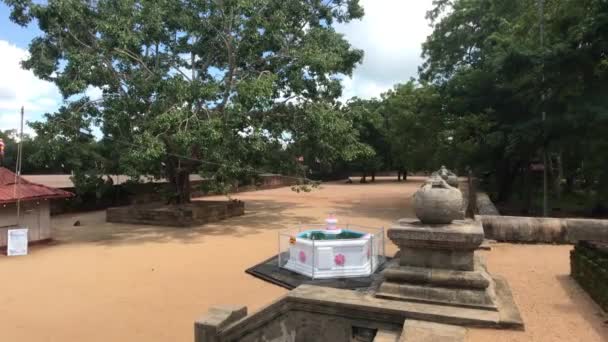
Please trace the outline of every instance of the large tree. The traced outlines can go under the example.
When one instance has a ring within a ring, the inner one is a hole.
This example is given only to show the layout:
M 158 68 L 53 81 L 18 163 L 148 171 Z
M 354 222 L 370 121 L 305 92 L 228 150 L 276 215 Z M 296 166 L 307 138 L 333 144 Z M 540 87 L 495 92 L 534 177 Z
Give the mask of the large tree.
M 423 46 L 424 63 L 421 68 L 421 78 L 437 86 L 442 95 L 443 113 L 456 124 L 454 139 L 458 139 L 457 145 L 467 147 L 468 154 L 465 159 L 479 170 L 492 170 L 499 199 L 506 200 L 510 196 L 518 178 L 529 178 L 529 164 L 541 161 L 544 153 L 547 157 L 547 168 L 556 186 L 557 196 L 563 173 L 568 178 L 594 164 L 588 175 L 590 184 L 608 184 L 605 162 L 597 152 L 606 145 L 601 137 L 607 126 L 606 79 L 608 75 L 606 52 L 608 39 L 605 33 L 608 28 L 608 3 L 598 0 L 548 0 L 542 1 L 508 0 L 453 1 L 436 0 L 434 9 L 428 13 L 435 29 Z
M 382 95 L 382 102 L 378 109 L 379 113 L 386 121 L 387 140 L 390 146 L 388 150 L 392 168 L 398 170 L 405 178 L 408 171 L 421 171 L 439 168 L 439 160 L 442 152 L 449 143 L 446 134 L 447 130 L 444 118 L 441 111 L 441 100 L 437 91 L 432 85 L 420 84 L 411 81 L 404 84 L 397 85 L 392 89 Z
M 45 130 L 77 142 L 75 135 L 90 124 L 99 124 L 102 135 L 116 158 L 120 170 L 133 176 L 150 175 L 167 177 L 173 185 L 173 202 L 189 201 L 189 174 L 199 172 L 219 184 L 227 184 L 276 162 L 295 164 L 295 157 L 278 160 L 273 157 L 289 150 L 286 145 L 297 144 L 300 137 L 316 136 L 323 138 L 337 126 L 344 126 L 339 135 L 316 144 L 351 146 L 335 140 L 352 138 L 349 120 L 337 110 L 324 110 L 325 120 L 336 125 L 314 124 L 318 104 L 331 109 L 334 101 L 341 94 L 340 75 L 349 75 L 362 57 L 362 52 L 351 47 L 344 37 L 333 29 L 332 24 L 359 18 L 364 14 L 357 0 L 300 1 L 296 0 L 215 0 L 195 1 L 155 0 L 51 0 L 43 4 L 28 0 L 3 0 L 12 7 L 11 20 L 23 26 L 35 21 L 43 34 L 31 41 L 30 56 L 22 65 L 41 78 L 56 83 L 66 100 L 81 96 L 91 87 L 99 87 L 103 93 L 101 100 L 82 98 L 75 104 L 68 104 L 63 112 L 47 115 L 46 122 L 37 124 L 37 130 Z M 326 148 L 328 154 L 336 149 Z M 284 165 L 274 169 L 290 168 Z
M 380 105 L 380 101 L 376 99 L 366 100 L 355 97 L 348 101 L 346 108 L 353 120 L 353 124 L 358 133 L 359 140 L 366 146 L 366 153 L 360 153 L 349 165 L 350 169 L 361 172 L 361 183 L 367 182 L 367 176 L 371 176 L 371 182 L 375 181 L 376 172 L 390 168 L 390 161 L 389 146 L 387 138 L 386 120 L 378 110 Z

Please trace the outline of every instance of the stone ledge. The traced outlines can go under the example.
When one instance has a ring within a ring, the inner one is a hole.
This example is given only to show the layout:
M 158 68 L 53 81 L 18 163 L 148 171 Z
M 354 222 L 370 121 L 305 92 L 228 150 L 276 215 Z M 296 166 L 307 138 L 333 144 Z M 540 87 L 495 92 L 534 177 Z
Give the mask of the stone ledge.
M 416 284 L 424 284 L 435 285 L 445 287 L 486 289 L 490 284 L 489 280 L 479 271 L 462 271 L 438 269 L 431 269 L 422 267 L 402 266 L 387 268 L 383 273 L 385 279 L 389 281 L 406 282 Z
M 222 220 L 227 218 L 244 214 L 244 202 L 232 200 L 234 201 L 194 201 L 190 203 L 182 205 L 164 205 L 159 203 L 151 204 L 109 208 L 106 211 L 106 221 L 115 223 L 141 224 L 180 227 L 189 227 Z
M 424 224 L 415 219 L 400 219 L 397 225 L 391 228 L 387 231 L 387 235 L 393 242 L 399 246 L 418 248 L 441 249 L 473 250 L 478 248 L 483 243 L 484 237 L 484 233 L 482 225 L 479 221 L 469 220 L 456 220 L 449 224 L 440 224 L 434 225 Z
M 441 287 L 436 286 L 400 283 L 384 281 L 376 294 L 377 297 L 397 300 L 426 303 L 430 303 L 440 305 L 446 305 L 458 307 L 468 307 L 483 310 L 498 310 L 490 290 L 482 289 L 461 289 Z
M 428 322 L 413 320 L 406 320 L 403 327 L 403 331 L 399 342 L 461 342 L 465 341 L 466 329 L 457 326 Z
M 499 312 L 465 307 L 455 307 L 426 303 L 400 301 L 377 298 L 372 295 L 348 290 L 334 289 L 308 285 L 302 285 L 288 293 L 286 297 L 292 308 L 304 307 L 308 311 L 331 313 L 354 317 L 361 319 L 366 318 L 376 321 L 380 320 L 395 324 L 406 319 L 412 319 L 475 327 L 502 328 L 520 328 L 524 326 L 522 320 L 512 320 L 513 315 L 504 315 L 505 321 L 501 319 L 503 309 L 499 304 Z M 508 296 L 512 303 L 512 298 L 506 282 L 504 287 L 497 287 L 497 294 L 499 298 L 504 295 Z M 512 311 L 518 312 L 516 306 L 511 306 Z
M 194 328 L 194 337 L 195 341 L 215 342 L 219 340 L 218 336 L 221 329 L 225 328 L 229 324 L 237 321 L 247 316 L 247 308 L 244 306 L 236 306 L 225 305 L 223 306 L 214 306 L 209 309 L 206 315 L 195 321 Z
M 373 342 L 399 342 L 400 337 L 401 335 L 401 331 L 382 330 L 378 330 L 376 335 L 373 340 Z
M 273 321 L 297 312 L 325 315 L 354 322 L 359 326 L 374 326 L 380 329 L 399 331 L 403 326 L 405 320 L 418 320 L 446 324 L 491 328 L 509 328 L 522 329 L 523 325 L 507 284 L 504 280 L 496 278 L 496 290 L 499 304 L 498 311 L 481 310 L 472 308 L 453 307 L 441 305 L 390 300 L 377 298 L 372 295 L 350 290 L 335 289 L 303 284 L 283 297 L 259 311 L 230 324 L 219 330 L 215 336 L 221 341 L 239 341 L 255 333 L 260 329 L 264 329 Z M 197 342 L 215 340 L 206 340 L 196 339 Z

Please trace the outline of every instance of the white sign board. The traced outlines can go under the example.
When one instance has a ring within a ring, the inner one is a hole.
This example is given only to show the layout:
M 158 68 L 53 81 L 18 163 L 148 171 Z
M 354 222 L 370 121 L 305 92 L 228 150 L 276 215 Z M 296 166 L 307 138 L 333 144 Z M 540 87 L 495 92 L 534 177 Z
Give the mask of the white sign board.
M 27 255 L 28 247 L 28 228 L 21 228 L 19 229 L 12 229 L 7 231 L 7 256 L 14 256 Z

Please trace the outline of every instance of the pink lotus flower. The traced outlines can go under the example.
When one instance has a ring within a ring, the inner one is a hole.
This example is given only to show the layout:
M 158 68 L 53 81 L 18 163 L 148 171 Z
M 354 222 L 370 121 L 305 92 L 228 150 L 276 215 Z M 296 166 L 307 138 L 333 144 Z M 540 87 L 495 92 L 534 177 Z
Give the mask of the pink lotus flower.
M 339 266 L 343 266 L 345 263 L 345 256 L 342 254 L 336 254 L 334 258 L 335 264 Z
M 303 251 L 300 251 L 299 254 L 299 258 L 300 262 L 305 263 L 307 258 L 306 255 L 307 254 Z

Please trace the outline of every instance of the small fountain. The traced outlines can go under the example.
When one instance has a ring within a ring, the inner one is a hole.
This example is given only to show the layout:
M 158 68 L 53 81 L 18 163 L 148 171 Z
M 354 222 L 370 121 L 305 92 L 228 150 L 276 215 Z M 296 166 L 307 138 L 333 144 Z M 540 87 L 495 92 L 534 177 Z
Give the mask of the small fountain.
M 371 228 L 347 224 L 343 226 L 338 226 L 338 220 L 332 212 L 327 218 L 324 225 L 307 225 L 281 232 L 279 236 L 279 265 L 284 268 L 307 276 L 316 279 L 370 276 L 384 261 L 384 228 Z M 289 241 L 288 246 L 283 242 Z

